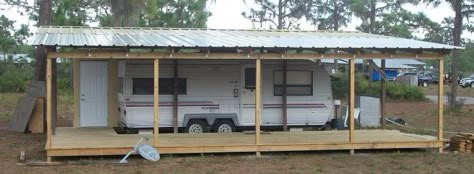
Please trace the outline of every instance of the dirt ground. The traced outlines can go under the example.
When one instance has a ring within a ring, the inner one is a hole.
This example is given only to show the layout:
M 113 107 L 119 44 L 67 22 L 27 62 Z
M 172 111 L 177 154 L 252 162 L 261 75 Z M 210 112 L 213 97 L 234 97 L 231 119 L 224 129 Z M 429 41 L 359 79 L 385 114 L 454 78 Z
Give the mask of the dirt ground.
M 116 164 L 122 156 L 104 157 L 61 158 L 57 161 L 67 161 L 72 164 L 56 166 L 27 166 L 17 163 L 19 151 L 26 151 L 26 158 L 30 161 L 45 161 L 45 155 L 43 150 L 44 144 L 44 135 L 25 134 L 0 131 L 1 142 L 0 149 L 0 156 L 4 159 L 0 161 L 0 167 L 3 173 L 33 173 L 37 174 L 48 173 L 168 173 L 176 174 L 183 173 L 201 173 L 205 174 L 220 173 L 365 173 L 471 173 L 474 169 L 472 162 L 474 158 L 474 154 L 455 154 L 451 153 L 439 154 L 433 151 L 410 150 L 400 151 L 356 151 L 356 155 L 352 156 L 346 151 L 314 152 L 286 153 L 264 153 L 262 157 L 258 158 L 251 154 L 217 154 L 201 156 L 197 155 L 163 156 L 159 162 L 148 162 L 136 157 L 129 160 L 130 164 L 124 165 Z
M 132 157 L 127 165 L 115 164 L 122 156 L 105 157 L 57 158 L 55 160 L 69 163 L 58 166 L 27 166 L 18 162 L 19 151 L 25 151 L 27 161 L 45 161 L 45 136 L 38 134 L 26 134 L 9 132 L 1 128 L 6 122 L 0 122 L 0 155 L 2 159 L 0 163 L 1 173 L 124 173 L 207 173 L 301 173 L 472 173 L 473 169 L 474 154 L 457 154 L 449 152 L 440 154 L 432 150 L 409 150 L 397 151 L 393 150 L 375 151 L 356 151 L 356 155 L 350 156 L 348 151 L 267 153 L 263 153 L 263 157 L 257 158 L 252 154 L 239 153 L 235 154 L 217 154 L 193 155 L 163 156 L 159 162 L 148 162 L 136 156 Z M 428 101 L 426 102 L 393 102 L 387 103 L 387 116 L 393 116 L 400 117 L 407 121 L 408 125 L 417 128 L 401 128 L 387 123 L 387 128 L 426 134 L 435 134 L 435 132 L 421 130 L 420 128 L 436 129 L 437 123 L 436 105 Z M 474 132 L 473 105 L 465 105 L 460 112 L 446 112 L 445 117 L 446 130 L 453 131 L 459 131 Z M 72 106 L 69 97 L 61 97 L 59 102 L 60 108 L 59 117 L 63 120 L 65 125 L 69 125 Z M 5 119 L 14 111 L 10 102 L 21 94 L 8 94 L 9 101 L 0 100 L 0 114 L 4 114 Z

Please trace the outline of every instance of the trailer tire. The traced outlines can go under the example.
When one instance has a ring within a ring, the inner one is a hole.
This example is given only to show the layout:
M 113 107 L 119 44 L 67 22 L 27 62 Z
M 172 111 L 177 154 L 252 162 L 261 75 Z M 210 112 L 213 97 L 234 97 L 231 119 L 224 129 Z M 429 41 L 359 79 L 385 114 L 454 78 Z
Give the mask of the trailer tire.
M 233 122 L 229 120 L 219 120 L 215 125 L 214 127 L 214 131 L 218 133 L 231 133 L 236 131 L 236 130 L 235 126 Z
M 422 87 L 428 87 L 428 82 L 427 81 L 423 81 L 422 83 Z
M 185 129 L 185 132 L 188 133 L 205 133 L 209 131 L 209 126 L 207 122 L 203 120 L 190 120 Z

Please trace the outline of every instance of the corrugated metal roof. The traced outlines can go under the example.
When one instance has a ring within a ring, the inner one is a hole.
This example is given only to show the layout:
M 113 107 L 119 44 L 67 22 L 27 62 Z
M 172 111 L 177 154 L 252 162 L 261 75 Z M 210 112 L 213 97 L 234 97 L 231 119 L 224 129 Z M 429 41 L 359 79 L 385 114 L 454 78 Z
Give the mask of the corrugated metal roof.
M 215 29 L 181 29 L 159 28 L 122 28 L 88 27 L 51 26 L 49 27 L 40 27 L 35 35 L 29 39 L 29 45 L 64 46 L 91 46 L 122 47 L 126 46 L 135 47 L 259 47 L 265 47 L 270 48 L 275 47 L 298 48 L 385 48 L 438 49 L 462 49 L 462 47 L 456 47 L 448 45 L 427 42 L 358 32 L 309 31 L 290 31 L 268 30 L 237 30 Z

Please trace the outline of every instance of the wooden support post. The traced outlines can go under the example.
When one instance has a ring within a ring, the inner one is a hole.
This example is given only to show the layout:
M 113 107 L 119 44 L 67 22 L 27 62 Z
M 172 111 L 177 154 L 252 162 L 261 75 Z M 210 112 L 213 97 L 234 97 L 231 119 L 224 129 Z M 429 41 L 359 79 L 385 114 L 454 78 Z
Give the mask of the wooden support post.
M 283 120 L 282 118 L 283 126 L 283 131 L 287 131 L 288 130 L 287 125 L 287 60 L 283 60 L 283 64 L 282 81 L 282 112 Z
M 57 84 L 57 60 L 58 59 L 55 58 L 51 59 L 52 65 L 52 70 L 51 74 L 52 82 L 52 99 L 52 116 L 51 123 L 52 131 L 52 135 L 55 135 L 57 124 Z
M 153 100 L 154 126 L 153 130 L 154 134 L 154 147 L 158 147 L 159 143 L 158 139 L 159 131 L 159 59 L 154 59 L 154 95 Z
M 255 143 L 256 145 L 260 145 L 261 144 L 260 139 L 260 124 L 261 104 L 261 65 L 260 54 L 256 60 L 256 76 L 255 95 Z M 260 155 L 260 151 L 256 151 L 258 152 L 256 154 L 258 158 Z
M 80 59 L 73 59 L 73 79 L 74 103 L 73 112 L 74 110 L 73 127 L 80 127 Z
M 443 91 L 443 82 L 444 64 L 444 60 L 442 57 L 440 60 L 439 58 L 438 79 L 439 79 L 438 82 L 438 141 L 443 141 L 443 98 L 444 100 Z M 441 154 L 443 151 L 443 147 L 441 147 L 438 149 Z M 452 84 L 455 85 L 457 84 Z
M 355 99 L 355 54 L 353 59 L 349 59 L 349 72 L 348 70 L 349 76 L 349 88 L 348 94 L 349 92 L 348 103 L 349 125 L 349 143 L 353 143 L 354 141 L 354 119 Z M 354 155 L 354 149 L 350 149 L 350 154 L 353 155 Z
M 355 95 L 355 66 L 354 59 L 349 59 L 349 72 L 348 70 L 349 76 L 349 88 L 348 94 L 349 92 L 348 103 L 349 123 L 349 143 L 353 143 L 354 141 L 354 121 Z
M 174 60 L 174 71 L 173 88 L 173 129 L 174 133 L 178 133 L 178 60 Z
M 51 124 L 52 116 L 52 59 L 47 58 L 46 71 L 46 119 L 47 133 L 46 150 L 48 150 L 52 148 L 52 128 Z M 51 157 L 48 156 L 47 159 L 49 163 L 51 161 Z
M 385 86 L 386 82 L 384 78 L 381 78 L 381 85 L 380 98 L 379 103 L 380 101 L 380 114 L 381 118 L 380 120 L 381 128 L 384 129 L 384 119 L 385 103 L 385 99 L 386 93 Z M 382 59 L 381 62 L 381 71 L 385 73 L 386 64 L 386 60 L 384 59 Z

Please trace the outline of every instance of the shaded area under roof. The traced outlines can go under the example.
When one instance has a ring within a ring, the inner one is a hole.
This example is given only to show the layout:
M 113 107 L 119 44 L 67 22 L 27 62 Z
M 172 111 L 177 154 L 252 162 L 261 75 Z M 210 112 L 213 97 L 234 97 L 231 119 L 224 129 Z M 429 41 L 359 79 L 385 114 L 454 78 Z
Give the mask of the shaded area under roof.
M 398 59 L 394 58 L 396 59 L 386 59 L 386 65 L 385 63 L 387 69 L 416 69 L 416 66 L 421 66 L 426 64 L 426 63 L 413 59 Z M 374 63 L 379 67 L 381 67 L 381 59 L 373 59 Z M 334 60 L 328 59 L 321 59 L 321 62 L 324 63 L 334 63 Z M 338 60 L 338 63 L 341 64 L 348 64 L 347 59 L 343 60 Z M 362 64 L 364 60 L 360 59 L 355 59 L 355 63 L 358 64 Z
M 84 27 L 56 26 L 44 27 L 40 27 L 35 35 L 29 39 L 28 45 L 63 46 L 92 47 L 100 46 L 105 47 L 185 47 L 191 48 L 200 47 L 233 47 L 246 48 L 250 47 L 257 48 L 302 48 L 306 49 L 317 48 L 337 48 L 341 49 L 350 48 L 408 49 L 433 49 L 440 50 L 463 49 L 462 47 L 458 47 L 409 39 L 400 38 L 357 32 L 310 31 L 291 31 L 269 30 L 240 30 L 208 29 L 181 29 L 159 28 L 121 28 L 99 27 Z

